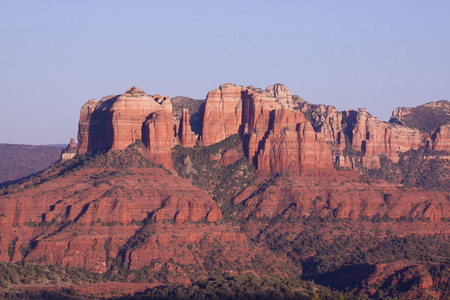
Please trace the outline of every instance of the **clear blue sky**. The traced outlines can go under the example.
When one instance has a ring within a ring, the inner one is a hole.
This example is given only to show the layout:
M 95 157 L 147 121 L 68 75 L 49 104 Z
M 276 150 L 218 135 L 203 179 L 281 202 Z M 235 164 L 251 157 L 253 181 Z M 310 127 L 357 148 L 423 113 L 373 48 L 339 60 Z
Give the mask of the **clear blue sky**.
M 70 137 L 76 137 L 80 107 L 89 99 L 123 93 L 129 86 L 138 86 L 149 94 L 180 95 L 202 99 L 211 90 L 226 82 L 264 88 L 275 83 L 283 83 L 294 93 L 310 102 L 334 105 L 340 110 L 363 107 L 382 120 L 388 120 L 393 109 L 399 106 L 416 106 L 427 102 L 450 98 L 450 1 L 378 0 L 330 1 L 157 1 L 6 1 L 0 0 L 0 143 L 41 144 L 68 143 Z

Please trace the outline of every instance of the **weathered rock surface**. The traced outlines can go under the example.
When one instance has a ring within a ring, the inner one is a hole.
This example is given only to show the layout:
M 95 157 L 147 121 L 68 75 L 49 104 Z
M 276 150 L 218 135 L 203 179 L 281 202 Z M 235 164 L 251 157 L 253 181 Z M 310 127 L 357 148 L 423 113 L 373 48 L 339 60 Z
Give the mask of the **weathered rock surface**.
M 305 106 L 301 110 L 310 115 L 311 122 L 315 130 L 322 133 L 326 142 L 330 145 L 334 157 L 333 159 L 336 165 L 355 169 L 356 165 L 355 158 L 362 168 L 375 169 L 380 168 L 380 155 L 384 155 L 394 162 L 398 162 L 400 153 L 413 149 L 418 149 L 421 147 L 429 147 L 430 149 L 436 145 L 435 139 L 439 136 L 442 141 L 446 139 L 445 128 L 442 129 L 444 133 L 443 135 L 433 134 L 433 132 L 425 133 L 421 132 L 417 129 L 402 125 L 398 122 L 382 122 L 362 108 L 357 111 L 352 110 L 341 112 L 337 111 L 333 106 L 317 105 Z M 400 118 L 403 115 L 407 115 L 409 110 L 396 109 L 393 114 Z M 348 157 L 350 151 L 354 151 L 355 157 Z M 446 146 L 440 147 L 438 145 L 437 149 L 450 149 Z M 444 145 L 447 142 L 438 142 Z
M 81 110 L 78 136 L 79 140 L 78 153 L 82 154 L 98 149 L 123 149 L 138 139 L 143 140 L 152 159 L 170 169 L 172 165 L 170 157 L 170 149 L 178 143 L 186 147 L 193 147 L 198 139 L 205 146 L 212 145 L 238 133 L 243 137 L 244 151 L 250 162 L 254 163 L 258 170 L 264 173 L 292 172 L 304 176 L 307 169 L 309 174 L 332 174 L 330 161 L 339 167 L 375 169 L 380 169 L 380 156 L 384 155 L 395 163 L 399 161 L 399 153 L 422 147 L 438 150 L 449 150 L 449 141 L 448 128 L 445 124 L 427 133 L 400 124 L 407 124 L 407 116 L 439 115 L 450 116 L 450 106 L 447 101 L 431 102 L 417 108 L 399 108 L 394 111 L 391 123 L 382 122 L 363 109 L 339 112 L 334 106 L 313 105 L 296 96 L 292 96 L 284 85 L 276 84 L 263 90 L 252 86 L 246 87 L 227 83 L 208 93 L 204 108 L 200 111 L 203 102 L 187 98 L 177 97 L 177 112 L 173 112 L 170 98 L 159 95 L 152 97 L 135 87 L 131 88 L 121 95 L 104 97 L 101 101 L 89 100 Z M 192 127 L 191 117 L 187 109 L 182 109 L 183 101 L 195 110 L 196 118 L 200 118 L 202 124 L 200 135 L 196 135 L 197 129 Z M 309 119 L 293 114 L 298 120 L 280 116 L 287 116 L 289 111 L 301 111 Z M 179 120 L 179 125 L 173 123 L 173 119 Z
M 72 159 L 77 153 L 77 146 L 74 138 L 71 138 L 68 147 L 65 148 L 61 154 L 61 159 L 63 162 Z
M 315 216 L 322 218 L 354 219 L 380 217 L 387 217 L 392 219 L 413 218 L 428 219 L 432 221 L 439 221 L 443 218 L 450 218 L 450 193 L 426 191 L 415 189 L 403 189 L 383 181 L 374 181 L 369 184 L 360 181 L 358 177 L 350 173 L 340 172 L 335 179 L 315 181 L 304 178 L 291 176 L 285 177 L 281 176 L 268 180 L 261 179 L 249 187 L 233 200 L 235 204 L 243 203 L 247 209 L 242 211 L 240 217 L 245 218 L 252 215 L 260 219 L 266 217 L 272 218 L 282 216 L 286 218 L 292 217 L 297 218 Z
M 144 123 L 142 133 L 142 140 L 147 149 L 147 153 L 149 158 L 156 163 L 162 165 L 168 169 L 173 169 L 173 163 L 171 157 L 171 149 L 174 145 L 174 137 L 172 119 L 172 113 L 170 107 L 165 110 L 159 110 L 149 115 L 146 122 Z
M 66 177 L 59 177 L 40 184 L 37 188 L 27 188 L 21 192 L 0 197 L 0 210 L 2 214 L 0 218 L 0 245 L 4 250 L 13 245 L 12 254 L 2 250 L 0 259 L 5 261 L 36 260 L 54 264 L 68 265 L 101 272 L 106 272 L 110 260 L 116 256 L 121 246 L 139 230 L 141 223 L 146 220 L 165 221 L 173 221 L 177 224 L 200 221 L 215 222 L 221 219 L 221 213 L 216 204 L 206 192 L 194 186 L 187 180 L 170 176 L 162 168 L 142 168 L 130 167 L 125 169 L 84 169 Z M 108 248 L 108 251 L 95 250 Z M 25 187 L 30 183 L 23 183 Z
M 191 129 L 190 120 L 190 116 L 187 108 L 182 110 L 182 115 L 180 120 L 179 131 L 178 136 L 182 146 L 185 147 L 189 148 L 195 146 L 197 139 L 194 133 Z
M 317 175 L 334 174 L 330 151 L 320 133 L 315 133 L 310 124 L 301 112 L 294 113 L 290 108 L 294 105 L 291 94 L 283 85 L 277 84 L 268 88 L 264 91 L 251 87 L 245 87 L 225 84 L 218 89 L 209 93 L 206 101 L 202 140 L 205 145 L 213 144 L 227 137 L 238 133 L 248 135 L 248 144 L 244 145 L 248 154 L 249 161 L 254 163 L 261 172 L 275 174 L 281 172 L 290 172 L 300 175 Z
M 446 124 L 448 125 L 441 126 L 435 133 L 432 146 L 433 150 L 440 151 L 450 151 L 450 124 Z
M 265 171 L 270 171 L 273 175 L 284 172 L 304 176 L 329 176 L 334 175 L 334 169 L 330 158 L 331 154 L 328 146 L 324 141 L 320 133 L 315 133 L 310 123 L 306 121 L 302 113 L 298 112 L 293 112 L 287 109 L 280 110 L 276 110 L 273 122 L 273 129 L 263 143 L 265 143 L 258 156 L 258 170 Z
M 245 87 L 232 85 L 234 84 L 227 83 L 222 85 L 218 89 L 208 92 L 203 119 L 201 140 L 203 145 L 207 146 L 218 142 L 234 134 L 238 133 L 242 122 L 242 94 L 246 89 Z
M 399 107 L 394 110 L 389 121 L 391 123 L 396 123 L 418 129 L 422 132 L 429 133 L 446 124 L 450 123 L 450 102 L 446 100 L 441 100 L 439 101 L 431 102 L 415 107 Z
M 150 114 L 160 111 L 164 111 L 168 113 L 172 116 L 172 106 L 169 98 L 158 95 L 154 98 L 135 87 L 132 87 L 123 94 L 116 96 L 111 96 L 105 97 L 99 102 L 94 99 L 90 100 L 82 107 L 80 115 L 78 139 L 79 141 L 78 153 L 83 154 L 100 149 L 111 148 L 112 150 L 123 149 L 138 140 L 143 140 L 143 125 L 149 119 Z M 173 124 L 166 124 L 171 126 L 171 137 L 173 134 L 172 132 Z

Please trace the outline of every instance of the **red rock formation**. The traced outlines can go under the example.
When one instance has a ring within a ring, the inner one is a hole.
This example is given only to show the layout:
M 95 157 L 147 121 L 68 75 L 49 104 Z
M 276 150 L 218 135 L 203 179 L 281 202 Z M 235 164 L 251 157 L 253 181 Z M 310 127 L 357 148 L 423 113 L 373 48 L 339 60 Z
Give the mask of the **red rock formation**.
M 156 163 L 164 166 L 169 169 L 173 169 L 173 162 L 171 158 L 171 150 L 174 145 L 173 127 L 172 120 L 172 114 L 171 109 L 160 110 L 150 114 L 147 121 L 144 124 L 143 136 L 142 136 L 144 144 L 148 150 L 148 157 Z
M 320 133 L 315 133 L 310 123 L 306 121 L 302 113 L 297 111 L 295 113 L 287 109 L 275 110 L 273 130 L 269 135 L 258 157 L 258 170 L 263 171 L 269 171 L 273 174 L 284 172 L 304 176 L 327 176 L 335 174 L 331 159 L 331 154 L 328 145 L 324 143 L 323 138 Z
M 100 149 L 110 149 L 114 150 L 126 148 L 137 140 L 143 140 L 148 148 L 150 157 L 157 163 L 162 164 L 168 168 L 172 168 L 170 153 L 173 143 L 174 137 L 172 120 L 172 106 L 169 97 L 163 97 L 158 94 L 154 98 L 148 95 L 136 87 L 131 87 L 122 95 L 105 97 L 99 102 L 95 100 L 90 100 L 82 107 L 80 115 L 78 139 L 79 141 L 78 154 L 84 154 L 88 152 Z
M 64 150 L 61 155 L 61 161 L 63 162 L 72 159 L 77 153 L 77 147 L 74 138 L 71 138 L 68 147 L 65 149 Z
M 80 114 L 78 136 L 78 154 L 84 154 L 97 148 L 102 147 L 98 145 L 99 139 L 94 139 L 94 128 L 98 130 L 100 126 L 95 126 L 92 124 L 94 121 L 93 114 L 96 107 L 99 102 L 95 99 L 91 99 L 82 106 Z M 106 117 L 104 121 L 106 122 Z M 106 142 L 105 145 L 106 148 Z
M 205 145 L 217 142 L 224 138 L 237 133 L 243 133 L 249 136 L 247 148 L 249 161 L 254 162 L 260 172 L 269 172 L 273 174 L 281 172 L 291 172 L 302 175 L 333 174 L 330 151 L 320 134 L 315 134 L 310 124 L 306 122 L 304 115 L 300 112 L 294 113 L 289 107 L 293 105 L 291 94 L 284 86 L 279 84 L 269 87 L 264 91 L 252 87 L 246 88 L 227 84 L 209 93 L 206 103 L 202 140 Z M 313 165 L 314 169 L 310 169 Z
M 170 98 L 165 98 L 161 99 L 162 97 L 158 95 L 154 99 L 136 87 L 132 87 L 125 93 L 119 96 L 110 109 L 112 117 L 112 125 L 114 140 L 113 138 L 112 149 L 123 149 L 133 143 L 138 139 L 142 140 L 142 126 L 143 124 L 151 113 L 161 110 L 165 110 L 172 113 Z M 161 102 L 157 102 L 159 99 Z
M 403 217 L 428 219 L 432 221 L 437 222 L 450 215 L 450 204 L 447 199 L 450 195 L 448 192 L 432 192 L 414 189 L 402 189 L 393 184 L 382 182 L 363 183 L 355 180 L 352 174 L 340 173 L 335 178 L 319 178 L 315 181 L 306 177 L 290 176 L 276 178 L 265 184 L 262 178 L 242 192 L 233 200 L 235 204 L 245 203 L 246 209 L 242 211 L 240 217 L 245 218 L 252 214 L 258 218 L 268 217 L 273 218 L 279 216 L 290 217 L 308 217 L 313 215 L 323 217 L 335 217 L 341 219 L 356 219 L 364 217 L 386 216 L 393 219 L 399 219 Z
M 190 116 L 187 108 L 182 110 L 182 115 L 180 120 L 179 131 L 178 135 L 181 143 L 183 147 L 185 147 L 189 148 L 195 146 L 197 140 L 195 135 L 193 131 L 192 133 L 190 122 Z
M 242 108 L 241 93 L 247 89 L 241 86 L 236 86 L 230 83 L 221 85 L 218 89 L 209 92 L 207 96 L 203 120 L 201 140 L 204 146 L 216 143 L 238 132 L 241 125 L 242 116 Z
M 432 147 L 434 150 L 438 151 L 442 151 L 442 150 L 446 151 L 450 151 L 450 124 L 449 124 L 442 126 L 436 131 L 434 141 Z
M 144 123 L 150 114 L 159 110 L 171 111 L 171 107 L 170 98 L 163 97 L 159 96 L 155 99 L 148 95 L 136 87 L 132 87 L 123 94 L 118 96 L 111 96 L 105 97 L 99 102 L 95 100 L 90 100 L 82 107 L 80 115 L 78 139 L 79 141 L 78 154 L 84 154 L 94 150 L 107 148 L 116 149 L 123 149 L 133 143 L 138 139 L 142 140 L 142 128 Z
M 376 118 L 370 115 L 363 109 L 359 109 L 356 123 L 353 130 L 352 146 L 355 150 L 363 152 L 364 156 L 362 161 L 363 167 L 370 168 L 380 168 L 378 155 L 385 155 L 390 158 L 393 162 L 398 162 L 399 158 L 399 153 L 407 151 L 411 149 L 416 149 L 423 145 L 426 137 L 417 130 L 408 127 L 395 124 L 388 124 L 380 121 Z
M 415 129 L 397 124 L 382 122 L 368 113 L 365 109 L 361 108 L 357 111 L 351 111 L 339 112 L 332 106 L 317 105 L 311 107 L 311 119 L 317 131 L 323 133 L 325 141 L 330 145 L 333 150 L 335 157 L 335 163 L 340 166 L 354 168 L 354 158 L 344 157 L 343 152 L 346 146 L 345 137 L 346 132 L 352 149 L 359 152 L 361 165 L 365 168 L 372 169 L 380 168 L 379 155 L 385 155 L 394 162 L 398 162 L 400 153 L 426 145 L 429 136 L 421 133 Z
M 231 149 L 229 150 L 228 150 L 224 153 L 219 161 L 219 166 L 227 166 L 235 163 L 241 159 L 244 158 L 244 154 L 241 148 L 241 152 L 236 149 Z
M 278 103 L 280 103 L 282 107 L 285 107 L 290 109 L 294 109 L 294 104 L 291 93 L 290 92 L 283 84 L 275 84 L 272 86 L 268 86 L 270 87 L 266 88 L 266 92 L 272 97 L 276 98 Z
M 116 257 L 118 249 L 115 244 L 122 245 L 134 234 L 137 228 L 135 224 L 149 218 L 156 220 L 173 220 L 178 223 L 204 220 L 208 222 L 215 222 L 221 219 L 221 213 L 216 204 L 206 192 L 194 186 L 187 180 L 170 176 L 162 168 L 145 168 L 129 167 L 126 171 L 121 169 L 83 169 L 64 178 L 60 177 L 41 184 L 35 188 L 27 188 L 22 192 L 14 194 L 14 202 L 7 198 L 10 196 L 0 196 L 0 210 L 4 213 L 0 219 L 0 246 L 7 250 L 13 240 L 17 251 L 13 250 L 13 257 L 6 250 L 0 253 L 0 260 L 20 261 L 24 259 L 19 249 L 28 246 L 31 240 L 35 241 L 32 251 L 26 256 L 26 260 L 34 260 L 45 259 L 47 263 L 75 266 L 101 272 L 106 271 L 107 256 Z M 104 249 L 106 243 L 111 245 L 110 253 L 96 250 Z M 35 226 L 41 222 L 47 226 Z M 97 180 L 92 178 L 102 178 Z

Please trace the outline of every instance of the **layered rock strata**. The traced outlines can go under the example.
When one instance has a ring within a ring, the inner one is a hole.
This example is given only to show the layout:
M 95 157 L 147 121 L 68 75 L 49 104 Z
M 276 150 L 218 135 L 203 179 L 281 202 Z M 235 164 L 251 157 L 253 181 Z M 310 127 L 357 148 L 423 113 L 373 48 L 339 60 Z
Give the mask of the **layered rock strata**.
M 432 146 L 433 150 L 440 151 L 449 151 L 450 149 L 450 124 L 449 124 L 442 126 L 435 132 Z
M 80 115 L 78 138 L 79 142 L 78 150 L 78 154 L 83 154 L 100 149 L 110 149 L 114 150 L 126 148 L 137 140 L 143 140 L 149 150 L 150 157 L 154 157 L 156 162 L 170 168 L 172 164 L 170 157 L 170 150 L 173 146 L 173 138 L 172 105 L 169 97 L 163 97 L 158 94 L 153 97 L 148 95 L 138 88 L 132 87 L 123 94 L 116 96 L 108 96 L 99 101 L 91 99 L 82 107 Z
M 422 133 L 416 129 L 396 123 L 389 123 L 383 122 L 368 113 L 365 109 L 361 108 L 356 111 L 353 110 L 340 112 L 336 110 L 333 106 L 317 105 L 310 106 L 308 112 L 311 116 L 311 121 L 316 131 L 322 133 L 326 142 L 330 145 L 334 157 L 333 159 L 338 166 L 356 168 L 354 159 L 358 159 L 361 166 L 370 169 L 376 169 L 380 168 L 380 155 L 384 155 L 394 162 L 398 162 L 400 153 L 413 149 L 417 149 L 423 147 L 435 148 L 437 144 L 446 144 L 445 128 L 442 129 L 444 135 Z M 354 153 L 357 157 L 349 157 L 349 153 Z M 442 142 L 434 142 L 438 136 Z M 442 147 L 438 146 L 437 149 L 442 149 L 447 146 Z
M 303 113 L 293 111 L 288 107 L 292 105 L 292 98 L 289 91 L 283 86 L 278 84 L 269 88 L 265 91 L 229 84 L 225 84 L 208 94 L 203 122 L 202 140 L 203 144 L 208 145 L 215 143 L 229 136 L 239 133 L 246 136 L 248 141 L 244 146 L 250 162 L 253 162 L 260 172 L 275 174 L 282 172 L 300 175 L 319 175 L 334 174 L 330 151 L 321 134 L 315 133 L 310 123 L 306 121 Z
M 194 186 L 187 180 L 171 176 L 161 168 L 146 168 L 130 167 L 126 169 L 85 169 L 77 171 L 65 177 L 58 177 L 41 184 L 35 188 L 27 188 L 19 193 L 13 194 L 14 202 L 9 199 L 11 195 L 0 196 L 0 210 L 5 213 L 0 217 L 0 247 L 11 250 L 0 252 L 0 261 L 36 261 L 82 268 L 98 272 L 105 272 L 108 267 L 108 261 L 116 257 L 120 248 L 148 221 L 169 221 L 177 225 L 192 222 L 204 221 L 205 223 L 216 222 L 222 218 L 221 211 L 211 197 L 204 191 Z

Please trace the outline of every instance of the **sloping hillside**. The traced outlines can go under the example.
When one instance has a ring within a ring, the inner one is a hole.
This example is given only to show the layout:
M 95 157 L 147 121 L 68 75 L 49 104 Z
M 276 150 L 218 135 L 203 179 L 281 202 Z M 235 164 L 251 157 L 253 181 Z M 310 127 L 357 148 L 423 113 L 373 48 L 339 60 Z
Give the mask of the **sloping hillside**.
M 55 162 L 59 160 L 63 147 L 53 146 L 24 145 L 10 144 L 0 144 L 0 184 L 6 181 L 13 181 L 40 171 L 46 168 Z

